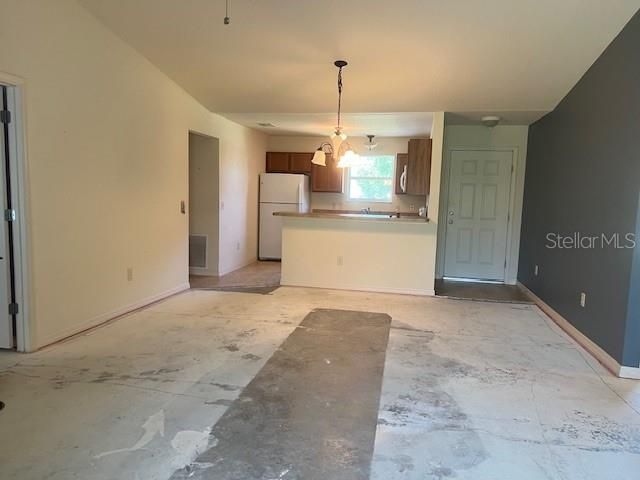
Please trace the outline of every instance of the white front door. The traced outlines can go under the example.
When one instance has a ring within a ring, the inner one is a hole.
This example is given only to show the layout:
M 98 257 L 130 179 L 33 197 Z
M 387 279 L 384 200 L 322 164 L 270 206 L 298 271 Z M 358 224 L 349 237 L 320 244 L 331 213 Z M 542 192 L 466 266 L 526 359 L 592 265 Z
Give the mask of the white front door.
M 0 348 L 13 348 L 13 320 L 11 315 L 9 315 L 10 291 L 10 255 L 8 229 L 8 223 L 2 218 L 0 218 L 0 324 Z M 8 160 L 7 155 L 6 140 L 7 136 L 6 131 L 7 127 L 4 123 L 0 123 L 0 215 L 4 215 L 7 199 L 6 178 L 7 164 Z M 0 110 L 5 109 L 5 93 L 3 86 L 0 98 Z
M 505 275 L 508 222 L 513 155 L 512 151 L 454 150 L 451 154 L 448 206 L 446 214 L 445 266 L 444 273 L 446 277 L 466 278 L 484 280 L 504 281 Z

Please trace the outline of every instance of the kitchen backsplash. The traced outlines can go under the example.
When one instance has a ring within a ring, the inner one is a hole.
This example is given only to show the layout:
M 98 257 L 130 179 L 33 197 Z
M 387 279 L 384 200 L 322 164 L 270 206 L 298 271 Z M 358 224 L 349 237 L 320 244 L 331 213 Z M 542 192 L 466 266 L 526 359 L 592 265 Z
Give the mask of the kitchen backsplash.
M 404 212 L 417 212 L 419 208 L 426 205 L 426 196 L 398 195 L 392 195 L 392 203 L 349 201 L 345 194 L 327 193 L 312 193 L 311 200 L 311 208 L 315 209 L 334 210 L 358 210 L 369 207 L 373 210 L 378 211 L 386 211 L 393 212 L 397 211 Z

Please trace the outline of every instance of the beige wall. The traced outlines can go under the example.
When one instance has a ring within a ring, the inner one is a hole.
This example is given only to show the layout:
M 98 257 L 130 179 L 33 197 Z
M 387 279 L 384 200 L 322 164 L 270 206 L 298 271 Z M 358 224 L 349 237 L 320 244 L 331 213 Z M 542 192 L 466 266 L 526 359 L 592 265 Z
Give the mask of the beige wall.
M 442 197 L 441 201 L 444 211 L 440 213 L 441 221 L 444 227 L 448 190 L 448 169 L 451 151 L 457 149 L 508 149 L 514 151 L 514 172 L 511 188 L 511 220 L 508 231 L 507 264 L 505 283 L 516 284 L 518 262 L 520 233 L 526 162 L 528 126 L 498 126 L 491 128 L 478 125 L 447 125 L 445 131 L 444 153 L 442 183 Z M 439 243 L 437 269 L 437 277 L 441 278 L 444 273 L 444 258 L 445 228 L 439 231 Z
M 358 210 L 369 207 L 373 210 L 384 211 L 400 211 L 407 212 L 412 211 L 416 212 L 420 207 L 424 206 L 426 201 L 425 196 L 401 195 L 392 195 L 392 203 L 349 201 L 346 192 L 342 194 L 328 193 L 312 193 L 312 208 L 319 209 L 352 210 Z M 292 136 L 270 136 L 268 140 L 268 151 L 312 152 L 324 141 L 328 140 L 324 137 Z M 369 154 L 373 155 L 395 155 L 399 153 L 407 153 L 408 143 L 409 138 L 398 137 L 375 139 L 379 146 Z M 365 155 L 369 153 L 364 146 L 367 141 L 366 137 L 356 137 L 347 139 L 353 147 L 360 154 Z M 345 190 L 347 188 L 345 174 Z
M 188 220 L 178 207 L 188 197 L 188 130 L 220 138 L 220 270 L 229 271 L 255 259 L 257 247 L 257 177 L 264 164 L 267 137 L 209 112 L 130 47 L 122 42 L 73 0 L 0 0 L 0 71 L 15 76 L 22 80 L 25 106 L 28 190 L 28 234 L 30 270 L 30 348 L 37 348 L 188 285 Z M 133 280 L 128 282 L 126 270 L 133 267 Z
M 190 273 L 202 275 L 218 275 L 219 221 L 219 142 L 216 138 L 190 133 L 189 138 L 189 201 L 187 207 L 189 215 L 189 235 L 206 235 L 207 241 L 206 268 L 196 267 L 190 267 Z
M 428 252 L 435 249 L 433 229 L 428 223 L 400 223 L 365 220 L 334 220 L 330 219 L 283 217 L 283 234 L 282 285 L 300 286 L 422 295 L 434 295 L 433 258 Z

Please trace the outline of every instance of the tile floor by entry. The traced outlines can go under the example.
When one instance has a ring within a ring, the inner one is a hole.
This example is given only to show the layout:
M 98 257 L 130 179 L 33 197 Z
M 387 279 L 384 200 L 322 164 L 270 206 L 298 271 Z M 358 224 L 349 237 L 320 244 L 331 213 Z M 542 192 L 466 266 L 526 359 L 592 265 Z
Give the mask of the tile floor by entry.
M 268 295 L 193 290 L 128 316 L 99 329 L 31 355 L 0 353 L 0 398 L 7 406 L 0 413 L 0 430 L 3 440 L 0 452 L 0 479 L 167 479 L 186 466 L 205 479 L 208 465 L 195 459 L 216 444 L 214 425 L 312 309 L 324 308 L 386 313 L 391 319 L 371 468 L 371 479 L 465 479 L 484 480 L 541 479 L 632 480 L 640 477 L 640 382 L 614 378 L 554 326 L 535 306 L 309 289 L 281 288 Z M 289 480 L 298 478 L 284 468 L 278 477 Z
M 212 276 L 190 275 L 190 282 L 191 288 L 197 289 L 214 290 L 226 290 L 230 291 L 248 289 L 257 289 L 267 287 L 276 287 L 280 285 L 281 271 L 281 263 L 277 261 L 257 261 L 237 270 L 221 276 Z

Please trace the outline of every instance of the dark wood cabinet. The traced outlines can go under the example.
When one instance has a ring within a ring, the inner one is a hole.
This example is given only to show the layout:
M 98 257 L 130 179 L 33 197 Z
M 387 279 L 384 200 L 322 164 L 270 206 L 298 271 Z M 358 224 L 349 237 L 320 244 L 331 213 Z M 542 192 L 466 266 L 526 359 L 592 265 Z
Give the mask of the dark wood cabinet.
M 409 167 L 408 166 L 408 154 L 403 153 L 399 153 L 396 157 L 395 183 L 395 195 L 402 195 L 406 194 L 406 183 L 405 184 L 403 189 L 402 183 L 406 182 L 406 178 L 405 168 Z M 403 172 L 405 180 L 403 180 Z
M 311 182 L 311 191 L 316 192 L 341 193 L 343 192 L 343 169 L 337 167 L 337 163 L 330 154 L 326 154 L 326 166 L 312 165 Z
M 290 154 L 281 152 L 267 152 L 266 157 L 266 173 L 290 173 Z
M 310 174 L 312 170 L 312 163 L 313 153 L 290 153 L 290 169 L 291 173 L 297 173 Z
M 409 139 L 407 167 L 406 193 L 416 195 L 428 195 L 430 186 L 431 160 L 431 139 Z
M 316 192 L 342 193 L 343 189 L 343 169 L 337 167 L 337 163 L 330 154 L 326 154 L 326 166 L 312 165 L 312 160 L 314 153 L 286 152 L 267 152 L 266 157 L 266 173 L 281 173 L 304 174 L 311 175 L 311 191 Z
M 271 152 L 267 152 L 266 157 L 266 173 L 281 173 L 304 174 L 311 174 L 311 161 L 313 157 L 313 153 Z

